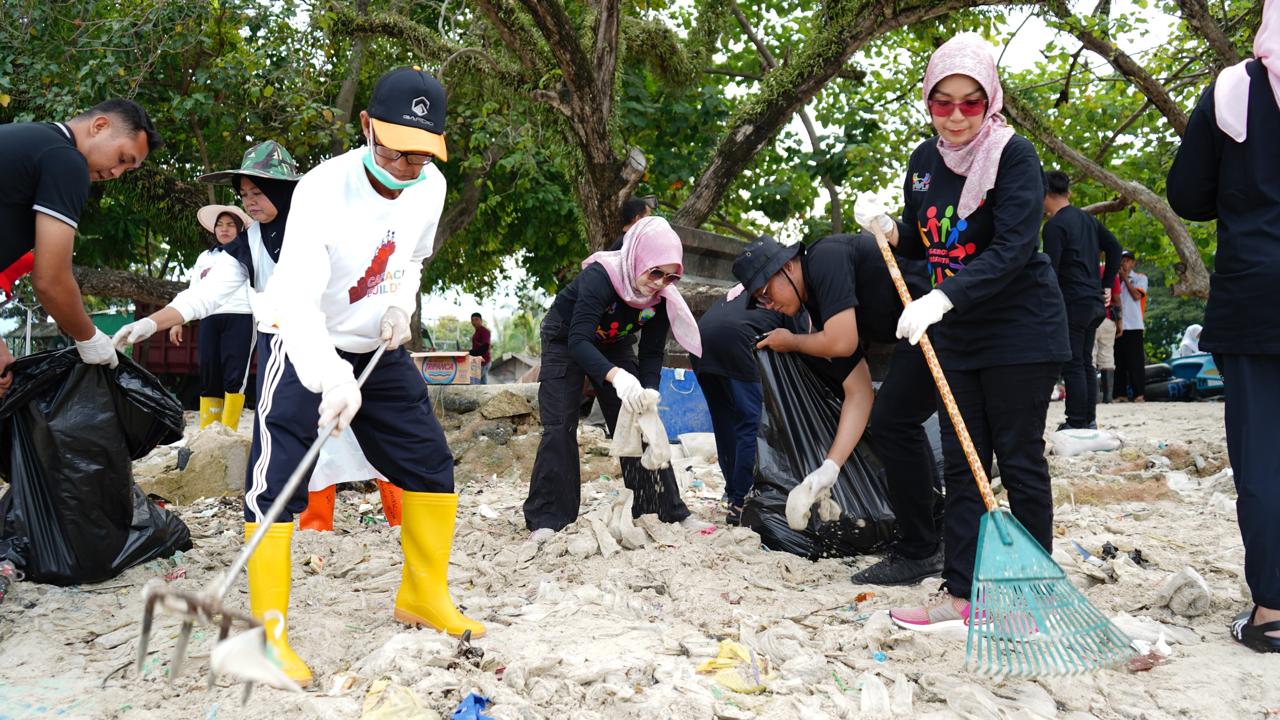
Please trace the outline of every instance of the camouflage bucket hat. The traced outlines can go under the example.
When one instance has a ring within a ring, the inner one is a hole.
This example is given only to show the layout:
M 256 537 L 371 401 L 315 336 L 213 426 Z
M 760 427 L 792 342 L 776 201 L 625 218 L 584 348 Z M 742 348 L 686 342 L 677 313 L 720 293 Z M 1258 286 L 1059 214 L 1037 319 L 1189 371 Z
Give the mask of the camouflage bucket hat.
M 198 180 L 205 183 L 230 183 L 235 175 L 240 175 L 288 181 L 296 181 L 301 178 L 295 161 L 286 149 L 275 141 L 265 141 L 251 147 L 245 152 L 239 169 L 214 172 L 200 176 Z

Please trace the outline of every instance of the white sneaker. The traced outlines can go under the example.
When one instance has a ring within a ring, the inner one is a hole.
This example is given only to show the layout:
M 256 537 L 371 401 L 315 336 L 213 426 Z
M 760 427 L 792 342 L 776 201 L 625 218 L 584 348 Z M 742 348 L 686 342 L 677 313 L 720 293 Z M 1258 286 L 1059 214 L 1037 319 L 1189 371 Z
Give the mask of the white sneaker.
M 715 525 L 701 520 L 691 515 L 678 523 L 685 530 L 699 531 L 700 532 L 715 527 Z
M 526 542 L 537 544 L 540 544 L 550 539 L 554 536 L 556 531 L 549 528 L 539 528 L 530 534 Z

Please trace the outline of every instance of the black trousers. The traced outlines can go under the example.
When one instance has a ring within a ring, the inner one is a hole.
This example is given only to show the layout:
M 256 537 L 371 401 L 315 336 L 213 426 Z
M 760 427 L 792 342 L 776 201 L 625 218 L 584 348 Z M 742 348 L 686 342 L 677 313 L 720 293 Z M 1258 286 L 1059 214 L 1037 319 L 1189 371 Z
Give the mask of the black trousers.
M 245 392 L 250 362 L 254 348 L 254 322 L 252 314 L 222 313 L 208 316 L 200 321 L 198 341 L 201 396 L 221 398 L 224 394 Z
M 1066 388 L 1066 422 L 1072 428 L 1084 428 L 1096 424 L 1096 408 L 1098 393 L 1097 373 L 1093 363 L 1093 354 L 1095 333 L 1104 316 L 1102 303 L 1098 302 L 1067 305 L 1068 333 L 1072 357 L 1063 367 L 1062 373 Z
M 1225 388 L 1225 424 L 1229 455 L 1238 494 L 1237 514 L 1245 555 L 1245 575 L 1254 603 L 1270 609 L 1280 609 L 1280 502 L 1280 454 L 1275 449 L 1280 436 L 1280 355 L 1233 355 L 1215 354 L 1215 362 L 1223 377 Z
M 1129 397 L 1131 387 L 1133 398 L 1142 397 L 1145 393 L 1145 363 L 1144 330 L 1124 330 L 1116 339 L 1115 352 L 1116 368 L 1115 372 L 1113 398 Z
M 1043 434 L 1051 393 L 1061 367 L 1058 362 L 1007 366 L 965 371 L 946 371 L 946 376 L 985 470 L 989 471 L 993 454 L 997 458 L 1013 515 L 1047 551 L 1051 550 L 1053 509 L 1049 470 L 1044 455 Z M 968 598 L 971 589 L 980 521 L 986 510 L 950 419 L 944 411 L 940 415 L 946 486 L 944 525 L 945 543 L 944 585 L 953 596 Z
M 386 352 L 361 389 L 362 404 L 350 427 L 370 464 L 399 488 L 413 492 L 450 493 L 454 491 L 453 459 L 440 423 L 435 417 L 425 384 L 404 348 Z M 246 482 L 244 520 L 257 523 L 277 497 L 318 434 L 320 394 L 310 392 L 300 381 L 278 335 L 264 334 L 259 338 L 258 406 Z M 308 506 L 308 485 L 303 481 L 289 499 L 286 511 L 276 522 L 288 522 Z M 358 354 L 339 351 L 340 356 L 351 363 L 357 376 L 363 371 L 373 353 Z
M 899 536 L 896 548 L 902 555 L 913 558 L 925 558 L 936 552 L 940 537 L 935 518 L 936 495 L 930 449 L 923 424 L 937 408 L 935 387 L 921 350 L 903 340 L 894 349 L 887 374 L 875 398 L 869 421 L 870 438 L 877 456 L 885 467 L 890 502 L 896 517 Z
M 530 481 L 529 494 L 523 506 L 527 529 L 532 530 L 547 528 L 558 531 L 576 520 L 579 512 L 581 486 L 579 449 L 576 437 L 585 371 L 572 360 L 566 344 L 550 341 L 544 336 L 541 368 L 539 372 L 539 411 L 543 430 Z M 634 492 L 633 516 L 656 513 L 663 522 L 679 522 L 691 514 L 680 497 L 673 468 L 654 471 L 644 469 L 637 458 L 620 458 L 624 486 Z M 610 383 L 601 385 L 592 383 L 611 435 L 615 427 L 621 402 Z M 607 359 L 616 366 L 633 374 L 638 371 L 638 360 L 631 347 L 615 349 L 601 348 Z
M 762 384 L 758 381 L 747 381 L 712 373 L 698 373 L 697 378 L 707 403 L 712 422 L 717 452 L 718 463 L 725 479 L 727 497 L 733 505 L 741 506 L 753 485 L 757 451 L 757 431 L 762 410 L 763 394 Z

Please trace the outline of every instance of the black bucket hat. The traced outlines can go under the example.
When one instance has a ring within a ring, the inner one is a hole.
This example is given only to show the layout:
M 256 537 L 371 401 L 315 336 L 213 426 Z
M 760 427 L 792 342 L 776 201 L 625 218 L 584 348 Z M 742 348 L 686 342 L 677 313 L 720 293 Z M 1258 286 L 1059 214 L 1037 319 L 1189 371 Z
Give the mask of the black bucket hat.
M 766 284 L 770 278 L 780 270 L 786 262 L 800 255 L 805 249 L 804 243 L 783 246 L 770 236 L 762 235 L 758 239 L 747 244 L 734 260 L 732 271 L 736 279 L 743 285 L 745 293 L 752 297 L 748 301 L 748 307 L 756 307 L 754 294 Z

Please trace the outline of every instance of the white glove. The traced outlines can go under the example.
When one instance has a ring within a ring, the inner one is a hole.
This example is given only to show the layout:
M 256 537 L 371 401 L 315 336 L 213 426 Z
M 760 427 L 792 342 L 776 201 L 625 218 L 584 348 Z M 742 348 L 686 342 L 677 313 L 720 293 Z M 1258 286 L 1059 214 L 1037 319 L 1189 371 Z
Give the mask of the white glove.
M 804 530 L 808 525 L 812 506 L 816 503 L 820 503 L 820 515 L 824 521 L 832 521 L 840 516 L 839 508 L 831 498 L 831 489 L 838 478 L 839 468 L 835 463 L 828 459 L 817 469 L 809 474 L 802 483 L 791 490 L 788 495 L 785 514 L 789 525 L 793 530 Z
M 123 350 L 128 346 L 147 340 L 157 331 L 157 324 L 150 318 L 144 318 L 125 325 L 116 332 L 112 339 L 115 349 Z
M 876 196 L 870 193 L 860 193 L 855 201 L 854 210 L 855 220 L 860 227 L 869 232 L 877 232 L 888 238 L 893 232 L 896 226 L 888 214 L 885 206 Z
M 636 377 L 622 368 L 616 368 L 611 382 L 624 407 L 635 414 L 643 411 L 643 395 L 644 389 Z
M 87 364 L 104 365 L 114 368 L 118 366 L 118 358 L 116 348 L 110 337 L 98 329 L 90 339 L 83 341 L 76 341 L 75 345 L 82 361 Z
M 929 326 L 941 320 L 944 314 L 953 308 L 953 304 L 941 290 L 935 289 L 926 295 L 913 301 L 905 307 L 898 322 L 896 336 L 900 338 L 907 338 L 911 345 L 917 344 Z
M 323 393 L 319 409 L 320 413 L 318 425 L 322 429 L 329 423 L 336 420 L 337 424 L 331 434 L 335 438 L 348 428 L 352 420 L 359 410 L 362 402 L 361 392 L 357 383 L 353 378 L 327 388 Z
M 389 307 L 382 316 L 381 323 L 380 337 L 388 350 L 394 350 L 410 340 L 410 319 L 403 309 L 396 307 Z

